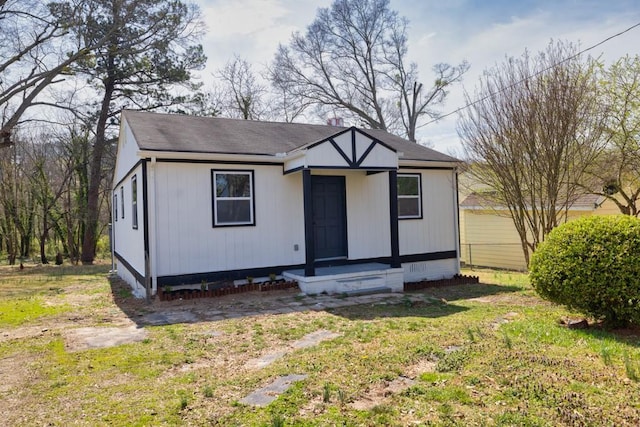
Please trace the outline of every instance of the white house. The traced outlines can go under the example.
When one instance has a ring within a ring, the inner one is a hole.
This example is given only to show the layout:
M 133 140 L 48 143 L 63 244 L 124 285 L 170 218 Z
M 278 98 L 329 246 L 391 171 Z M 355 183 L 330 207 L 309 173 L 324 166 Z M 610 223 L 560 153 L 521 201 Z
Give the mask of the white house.
M 113 186 L 113 246 L 118 275 L 130 284 L 137 295 L 152 294 L 160 287 L 281 274 L 297 281 L 306 293 L 341 292 L 382 289 L 401 291 L 405 281 L 447 278 L 459 273 L 459 243 L 456 159 L 382 131 L 319 125 L 280 123 L 123 111 Z

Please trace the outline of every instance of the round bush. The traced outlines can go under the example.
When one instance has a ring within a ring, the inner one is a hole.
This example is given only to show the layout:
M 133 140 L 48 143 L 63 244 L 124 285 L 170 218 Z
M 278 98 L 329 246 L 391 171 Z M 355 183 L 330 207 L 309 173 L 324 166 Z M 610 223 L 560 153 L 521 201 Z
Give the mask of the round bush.
M 616 216 L 594 216 L 586 217 L 561 225 L 551 232 L 543 243 L 539 245 L 532 257 L 530 265 L 530 282 L 541 297 L 588 315 L 612 325 L 632 323 L 640 325 L 640 219 L 624 215 Z

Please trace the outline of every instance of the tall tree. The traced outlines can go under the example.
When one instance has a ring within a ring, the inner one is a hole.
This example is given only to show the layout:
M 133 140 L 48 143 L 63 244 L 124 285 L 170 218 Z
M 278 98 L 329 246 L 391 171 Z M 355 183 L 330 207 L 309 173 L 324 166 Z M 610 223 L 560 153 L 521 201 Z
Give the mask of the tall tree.
M 625 56 L 614 63 L 607 69 L 603 69 L 603 74 L 601 79 L 603 102 L 609 106 L 604 133 L 608 143 L 597 165 L 591 169 L 592 179 L 587 187 L 591 191 L 613 201 L 623 214 L 640 216 L 640 55 L 633 57 Z
M 202 67 L 206 59 L 197 40 L 201 34 L 202 26 L 198 7 L 176 0 L 88 0 L 85 10 L 85 25 L 74 28 L 75 33 L 89 45 L 93 45 L 95 41 L 107 37 L 107 42 L 74 65 L 74 72 L 85 76 L 92 81 L 98 94 L 98 98 L 94 141 L 89 161 L 89 171 L 85 219 L 85 228 L 81 258 L 82 262 L 88 264 L 93 262 L 97 240 L 100 192 L 104 176 L 103 159 L 107 150 L 112 146 L 116 139 L 109 134 L 109 127 L 116 123 L 117 116 L 122 108 L 148 110 L 167 107 L 187 101 L 186 96 L 178 96 L 170 89 L 176 85 L 189 85 L 191 71 Z
M 106 42 L 111 36 L 111 32 L 105 32 L 99 37 L 87 40 L 70 37 L 70 28 L 84 25 L 83 19 L 86 13 L 87 0 L 63 0 L 48 2 L 40 0 L 0 0 L 0 89 L 0 146 L 10 144 L 12 131 L 19 123 L 25 112 L 32 106 L 41 104 L 56 105 L 43 100 L 41 96 L 50 86 L 63 80 L 62 75 L 69 71 L 69 66 Z
M 583 60 L 573 45 L 561 42 L 551 42 L 545 51 L 533 57 L 527 51 L 519 58 L 510 57 L 502 64 L 485 72 L 473 102 L 467 93 L 467 101 L 471 106 L 461 114 L 458 124 L 458 132 L 469 160 L 474 163 L 469 172 L 480 182 L 488 185 L 493 191 L 493 202 L 508 208 L 519 236 L 526 261 L 548 232 L 564 220 L 568 209 L 585 191 L 580 184 L 586 180 L 586 172 L 594 163 L 603 148 L 601 135 L 604 116 L 597 91 L 596 66 L 592 60 Z
M 425 117 L 437 117 L 436 107 L 442 104 L 447 94 L 446 87 L 459 81 L 468 68 L 466 61 L 457 66 L 440 64 L 435 67 L 437 77 L 433 85 L 428 88 L 418 80 L 417 65 L 407 62 L 407 20 L 389 8 L 389 0 L 336 0 L 329 8 L 319 9 L 316 18 L 304 34 L 294 33 L 288 47 L 280 45 L 271 68 L 271 81 L 275 87 L 287 90 L 299 105 L 313 105 L 322 107 L 325 111 L 336 111 L 356 119 L 370 128 L 392 131 L 416 141 L 416 131 Z

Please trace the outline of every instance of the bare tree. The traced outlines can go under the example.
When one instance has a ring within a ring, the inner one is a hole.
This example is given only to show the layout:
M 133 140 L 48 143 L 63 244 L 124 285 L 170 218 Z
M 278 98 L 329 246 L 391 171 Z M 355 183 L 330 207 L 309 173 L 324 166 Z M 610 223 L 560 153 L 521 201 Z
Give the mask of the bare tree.
M 603 102 L 609 107 L 604 134 L 608 142 L 607 146 L 597 164 L 590 171 L 593 179 L 588 183 L 587 188 L 592 192 L 613 201 L 623 214 L 640 216 L 640 55 L 632 58 L 628 56 L 621 58 L 608 68 L 603 70 L 601 81 L 603 92 Z
M 265 98 L 267 91 L 265 86 L 259 82 L 250 65 L 247 61 L 236 55 L 221 69 L 216 72 L 215 75 L 221 83 L 220 97 L 222 106 L 222 114 L 230 117 L 248 120 L 261 120 L 267 111 L 267 106 L 265 102 Z
M 112 32 L 106 32 L 91 40 L 80 39 L 71 37 L 69 29 L 84 24 L 83 17 L 86 12 L 87 0 L 63 0 L 51 2 L 44 2 L 40 0 L 0 0 L 0 37 L 3 41 L 0 45 L 0 146 L 10 144 L 12 131 L 19 123 L 26 110 L 35 105 L 42 104 L 55 105 L 39 98 L 48 87 L 63 80 L 62 75 L 68 74 L 70 65 L 85 57 L 94 49 L 102 45 L 112 36 Z
M 519 236 L 526 261 L 548 232 L 566 219 L 568 209 L 585 191 L 580 184 L 586 179 L 586 172 L 594 163 L 603 148 L 601 135 L 603 119 L 597 88 L 595 65 L 592 60 L 582 61 L 573 45 L 561 42 L 551 42 L 545 51 L 533 56 L 526 52 L 519 58 L 510 57 L 502 64 L 486 71 L 480 80 L 480 87 L 476 94 L 477 101 L 472 102 L 470 96 L 466 95 L 471 107 L 462 113 L 458 125 L 458 132 L 469 160 L 475 164 L 470 173 L 480 182 L 488 185 L 494 192 L 493 202 L 508 208 Z
M 446 96 L 446 87 L 459 80 L 468 67 L 466 63 L 453 67 L 443 64 L 436 67 L 437 78 L 433 87 L 428 90 L 419 81 L 416 64 L 406 64 L 407 44 L 406 30 L 408 21 L 389 8 L 389 0 L 336 0 L 329 8 L 319 9 L 316 18 L 304 34 L 297 33 L 293 35 L 288 47 L 280 45 L 270 69 L 270 78 L 275 87 L 287 91 L 298 106 L 315 105 L 330 111 L 339 110 L 344 116 L 353 118 L 370 128 L 392 131 L 415 140 L 415 132 L 424 116 L 437 116 L 435 107 L 442 104 Z

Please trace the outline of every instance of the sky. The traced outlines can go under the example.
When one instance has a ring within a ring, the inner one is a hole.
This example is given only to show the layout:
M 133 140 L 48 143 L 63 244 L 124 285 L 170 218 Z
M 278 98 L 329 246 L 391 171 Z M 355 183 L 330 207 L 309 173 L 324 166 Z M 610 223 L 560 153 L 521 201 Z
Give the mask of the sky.
M 578 44 L 581 49 L 586 49 L 640 22 L 640 0 L 390 0 L 390 7 L 409 19 L 408 41 L 409 47 L 408 58 L 418 64 L 421 80 L 427 83 L 435 78 L 430 69 L 437 63 L 457 64 L 466 59 L 472 65 L 462 84 L 452 88 L 441 113 L 449 113 L 465 105 L 464 90 L 472 94 L 483 71 L 503 62 L 507 56 L 521 56 L 526 49 L 533 53 L 543 50 L 551 40 L 565 40 Z M 208 59 L 207 68 L 199 73 L 205 84 L 213 79 L 212 74 L 237 54 L 251 63 L 254 71 L 258 72 L 273 59 L 279 43 L 287 44 L 293 32 L 305 30 L 315 17 L 318 8 L 328 7 L 332 0 L 191 0 L 200 6 L 208 31 L 202 42 Z M 457 113 L 423 127 L 418 136 L 419 142 L 427 143 L 438 151 L 463 157 L 462 149 L 456 130 Z M 608 63 L 626 55 L 640 55 L 640 26 L 599 46 L 587 53 Z

